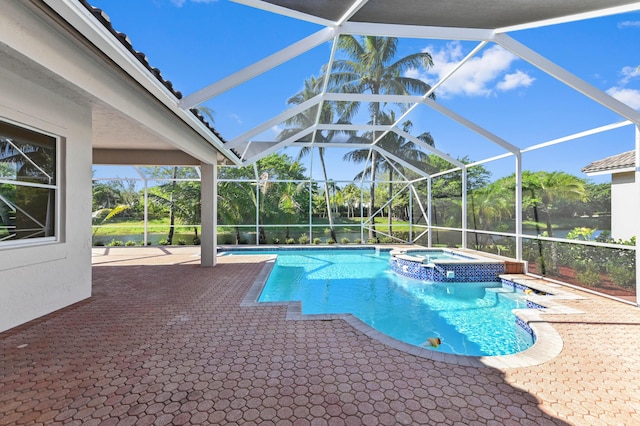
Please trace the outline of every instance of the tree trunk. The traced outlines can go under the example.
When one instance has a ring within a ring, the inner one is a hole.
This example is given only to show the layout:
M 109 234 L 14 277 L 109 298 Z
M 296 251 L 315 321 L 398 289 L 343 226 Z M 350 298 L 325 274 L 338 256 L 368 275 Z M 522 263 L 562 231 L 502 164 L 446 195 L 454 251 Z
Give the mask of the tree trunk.
M 236 240 L 235 244 L 238 245 L 240 244 L 241 235 L 239 227 L 235 227 L 236 235 Z
M 168 240 L 168 245 L 172 245 L 174 234 L 175 228 L 175 222 L 174 201 L 173 199 L 176 186 L 177 172 L 177 167 L 173 167 L 173 175 L 172 188 L 170 196 L 170 228 L 167 240 Z
M 538 251 L 539 256 L 540 268 L 541 275 L 546 275 L 546 267 L 543 254 L 542 241 L 539 239 L 537 239 Z M 536 234 L 540 236 L 539 217 L 537 204 L 533 204 L 534 216 L 534 220 L 536 224 Z M 532 193 L 532 198 L 535 198 L 533 194 Z
M 556 243 L 552 241 L 550 244 L 551 245 L 552 267 L 553 272 L 558 270 L 558 256 L 557 247 Z M 553 238 L 553 230 L 549 210 L 548 206 L 546 209 L 546 224 L 548 237 Z
M 325 163 L 324 158 L 324 154 L 323 150 L 320 150 L 319 153 L 324 179 L 325 195 L 325 201 L 327 209 L 327 214 L 329 222 L 331 239 L 337 242 L 334 226 L 334 222 L 332 213 L 327 179 L 327 175 Z
M 376 170 L 377 154 L 375 150 L 373 150 L 371 158 L 371 177 L 370 196 L 369 219 L 370 223 L 369 234 L 369 240 L 376 240 L 376 235 L 374 214 L 375 196 L 375 186 Z

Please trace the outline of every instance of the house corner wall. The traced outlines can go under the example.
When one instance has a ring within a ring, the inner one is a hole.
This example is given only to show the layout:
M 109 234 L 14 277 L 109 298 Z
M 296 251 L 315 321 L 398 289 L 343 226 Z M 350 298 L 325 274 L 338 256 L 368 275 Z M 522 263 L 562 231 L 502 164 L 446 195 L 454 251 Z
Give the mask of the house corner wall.
M 629 200 L 636 200 L 640 192 L 635 177 L 635 172 L 627 172 L 625 173 L 617 173 L 612 175 L 611 196 L 611 215 L 611 237 L 616 240 L 620 239 L 626 241 L 636 235 L 637 219 L 640 215 L 640 210 L 637 204 Z
M 44 88 L 32 79 L 26 79 L 12 70 L 4 69 L 0 61 L 0 119 L 61 137 L 59 156 L 61 160 L 58 221 L 59 242 L 37 243 L 29 245 L 7 245 L 0 247 L 0 332 L 4 331 L 87 298 L 91 296 L 91 181 L 92 177 L 91 110 Z

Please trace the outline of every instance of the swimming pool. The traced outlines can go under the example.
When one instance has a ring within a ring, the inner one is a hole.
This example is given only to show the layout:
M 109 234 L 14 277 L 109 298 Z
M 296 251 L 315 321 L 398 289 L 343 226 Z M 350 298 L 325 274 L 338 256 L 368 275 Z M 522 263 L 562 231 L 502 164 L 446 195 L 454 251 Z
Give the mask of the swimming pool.
M 526 302 L 509 290 L 503 289 L 500 283 L 431 283 L 398 276 L 389 269 L 389 253 L 372 250 L 331 250 L 261 251 L 250 254 L 278 254 L 278 258 L 258 300 L 262 302 L 301 301 L 303 314 L 352 314 L 368 325 L 396 339 L 419 347 L 430 337 L 441 337 L 442 343 L 436 350 L 454 354 L 482 356 L 505 355 L 519 352 L 533 345 L 532 336 L 517 325 L 513 309 L 526 307 Z

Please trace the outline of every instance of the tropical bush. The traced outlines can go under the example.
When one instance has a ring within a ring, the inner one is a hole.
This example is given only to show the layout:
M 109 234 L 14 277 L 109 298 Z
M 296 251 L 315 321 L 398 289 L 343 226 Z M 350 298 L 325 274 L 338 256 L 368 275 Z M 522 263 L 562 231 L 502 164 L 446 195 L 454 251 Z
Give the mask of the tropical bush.
M 316 237 L 316 238 L 313 239 L 313 243 L 314 245 L 318 245 L 321 244 L 322 240 L 321 242 L 321 239 Z
M 305 245 L 309 244 L 310 240 L 308 236 L 305 234 L 303 234 L 299 237 L 298 242 L 300 244 Z
M 341 239 L 341 244 L 349 244 L 350 242 L 349 238 L 345 238 L 347 237 Z

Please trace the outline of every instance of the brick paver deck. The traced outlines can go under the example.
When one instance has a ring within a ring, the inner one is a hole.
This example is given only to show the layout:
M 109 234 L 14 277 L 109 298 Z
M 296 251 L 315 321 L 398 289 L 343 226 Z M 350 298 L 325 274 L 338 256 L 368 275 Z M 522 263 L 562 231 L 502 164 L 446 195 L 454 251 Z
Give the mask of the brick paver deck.
M 222 257 L 216 268 L 202 268 L 193 250 L 123 249 L 95 253 L 94 292 L 90 299 L 0 335 L 0 424 L 76 424 L 80 425 L 209 424 L 319 425 L 472 424 L 518 425 L 573 424 L 577 425 L 640 424 L 640 309 L 595 296 L 562 302 L 584 314 L 543 316 L 560 334 L 565 344 L 560 355 L 538 366 L 522 368 L 465 367 L 421 358 L 390 347 L 363 334 L 344 321 L 287 321 L 285 306 L 240 307 L 243 298 L 263 268 L 265 257 Z

